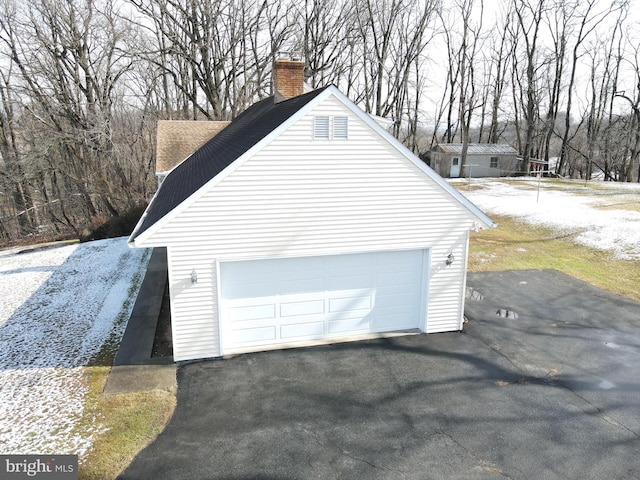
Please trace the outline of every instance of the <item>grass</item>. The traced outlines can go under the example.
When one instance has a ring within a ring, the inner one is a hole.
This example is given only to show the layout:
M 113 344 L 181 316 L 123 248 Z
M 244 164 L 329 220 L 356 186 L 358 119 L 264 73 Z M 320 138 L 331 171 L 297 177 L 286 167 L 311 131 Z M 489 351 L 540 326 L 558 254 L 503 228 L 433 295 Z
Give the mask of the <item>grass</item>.
M 79 479 L 110 480 L 114 479 L 128 466 L 138 453 L 153 441 L 163 431 L 173 414 L 176 403 L 176 390 L 158 390 L 106 396 L 103 392 L 116 353 L 119 347 L 120 335 L 113 334 L 85 369 L 85 381 L 89 391 L 82 420 L 77 428 L 80 433 L 90 431 L 97 422 L 101 427 L 101 432 L 94 439 L 91 450 L 79 466 Z M 132 290 L 129 295 L 129 300 L 123 305 L 122 312 L 129 312 L 130 302 L 135 301 L 136 293 Z M 126 322 L 127 318 L 120 313 L 116 323 Z M 133 278 L 132 285 L 138 284 L 139 279 Z M 137 275 L 145 275 L 143 270 Z
M 176 402 L 175 391 L 154 390 L 154 391 L 115 395 L 104 395 L 102 392 L 111 367 L 105 366 L 86 367 L 86 377 L 90 392 L 83 419 L 78 428 L 86 431 L 96 422 L 100 423 L 104 430 L 95 440 L 91 450 L 79 469 L 79 479 L 113 480 L 127 467 L 139 452 L 153 441 L 164 429 L 173 414 Z
M 499 223 L 499 228 L 472 233 L 470 242 L 469 263 L 469 271 L 490 271 L 536 269 L 555 269 L 608 291 L 640 302 L 640 291 L 638 277 L 640 262 L 636 261 L 613 259 L 610 253 L 589 248 L 573 243 L 573 234 L 561 234 L 548 228 L 521 223 L 511 217 L 500 217 L 493 215 L 492 219 Z

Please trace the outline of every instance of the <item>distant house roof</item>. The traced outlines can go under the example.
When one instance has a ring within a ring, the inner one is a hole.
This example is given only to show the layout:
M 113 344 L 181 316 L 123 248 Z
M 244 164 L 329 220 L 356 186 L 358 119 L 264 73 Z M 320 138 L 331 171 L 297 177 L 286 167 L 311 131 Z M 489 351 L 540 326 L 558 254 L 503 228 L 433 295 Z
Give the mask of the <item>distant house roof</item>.
M 144 217 L 130 238 L 134 239 L 174 209 L 228 166 L 245 153 L 328 87 L 325 87 L 287 100 L 276 102 L 276 97 L 270 97 L 251 106 L 235 119 L 231 123 L 179 165 L 166 177 L 148 208 Z
M 468 147 L 467 154 L 504 155 L 517 155 L 518 152 L 510 146 L 505 144 L 469 144 Z M 452 154 L 462 154 L 463 143 L 451 143 L 449 144 L 440 144 L 435 146 L 432 150 L 433 151 Z
M 156 167 L 156 173 L 160 173 L 169 171 L 193 153 L 232 122 L 226 121 L 197 121 L 189 120 L 185 121 L 173 120 L 159 120 L 157 126 Z

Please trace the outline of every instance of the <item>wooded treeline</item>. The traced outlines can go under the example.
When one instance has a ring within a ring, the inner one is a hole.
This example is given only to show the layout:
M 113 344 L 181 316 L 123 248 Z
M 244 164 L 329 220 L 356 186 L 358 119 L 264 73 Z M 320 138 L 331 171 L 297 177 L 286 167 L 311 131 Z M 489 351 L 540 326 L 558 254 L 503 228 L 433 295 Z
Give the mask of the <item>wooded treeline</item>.
M 482 0 L 280 0 L 0 0 L 0 241 L 6 243 L 28 235 L 81 236 L 84 231 L 145 204 L 155 189 L 154 164 L 155 128 L 157 119 L 232 119 L 249 105 L 271 94 L 271 68 L 280 51 L 299 52 L 304 57 L 309 86 L 318 87 L 333 83 L 369 113 L 393 119 L 392 133 L 419 155 L 438 142 L 508 142 L 525 157 L 557 160 L 556 173 L 582 179 L 601 171 L 607 180 L 637 181 L 640 151 L 640 48 L 628 0 L 505 0 L 483 4 Z

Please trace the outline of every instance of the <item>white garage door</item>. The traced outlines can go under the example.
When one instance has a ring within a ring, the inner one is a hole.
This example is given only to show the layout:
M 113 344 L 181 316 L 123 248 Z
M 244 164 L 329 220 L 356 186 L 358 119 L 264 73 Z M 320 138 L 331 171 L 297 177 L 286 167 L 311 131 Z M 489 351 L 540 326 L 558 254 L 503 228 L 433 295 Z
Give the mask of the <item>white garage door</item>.
M 342 255 L 226 262 L 220 263 L 220 300 L 222 347 L 224 353 L 247 350 L 257 347 L 275 344 L 367 333 L 420 328 L 426 309 L 426 290 L 423 286 L 424 268 L 427 256 L 425 250 L 413 250 Z

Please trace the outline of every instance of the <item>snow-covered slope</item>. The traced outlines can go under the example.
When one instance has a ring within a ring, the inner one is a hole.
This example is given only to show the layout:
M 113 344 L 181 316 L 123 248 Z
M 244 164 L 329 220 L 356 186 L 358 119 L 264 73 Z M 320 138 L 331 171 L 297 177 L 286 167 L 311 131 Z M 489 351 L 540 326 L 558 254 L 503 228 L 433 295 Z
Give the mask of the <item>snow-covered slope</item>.
M 488 213 L 515 217 L 524 222 L 543 225 L 565 232 L 575 232 L 575 241 L 581 244 L 602 250 L 609 251 L 617 258 L 631 260 L 640 260 L 640 185 L 598 182 L 585 187 L 583 182 L 567 182 L 541 181 L 539 193 L 537 180 L 510 181 L 496 180 L 474 181 L 472 190 L 467 191 L 462 187 L 463 193 L 474 203 Z
M 127 248 L 125 237 L 21 253 L 10 251 L 0 252 L 0 454 L 52 453 L 83 454 L 91 445 L 92 436 L 101 429 L 98 420 L 91 432 L 79 432 L 75 427 L 82 414 L 87 389 L 82 367 L 98 354 L 103 344 L 113 336 L 119 338 L 122 334 L 142 280 L 150 251 Z

